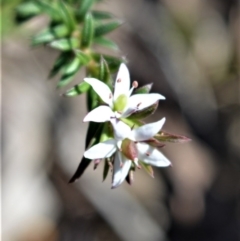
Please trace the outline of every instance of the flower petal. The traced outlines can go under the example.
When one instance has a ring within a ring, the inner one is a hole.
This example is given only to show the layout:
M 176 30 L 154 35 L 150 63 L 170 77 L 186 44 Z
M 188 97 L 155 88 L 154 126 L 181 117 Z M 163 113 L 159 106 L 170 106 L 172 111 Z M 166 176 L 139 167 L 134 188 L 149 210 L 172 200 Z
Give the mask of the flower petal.
M 131 161 L 127 159 L 119 152 L 117 152 L 115 157 L 114 164 L 113 173 L 112 188 L 116 188 L 117 187 L 124 181 L 130 169 L 131 165 Z
M 94 78 L 84 78 L 84 81 L 91 85 L 91 86 L 98 95 L 99 95 L 101 99 L 111 107 L 112 107 L 113 103 L 113 98 L 112 93 L 110 89 L 106 84 L 99 80 Z
M 109 121 L 111 121 L 114 131 L 114 137 L 116 140 L 117 141 L 122 140 L 129 136 L 131 132 L 131 128 L 128 125 L 121 121 L 115 118 L 113 118 Z
M 129 138 L 135 141 L 142 141 L 147 140 L 151 138 L 159 132 L 164 124 L 166 119 L 164 118 L 162 118 L 162 119 L 156 122 L 148 124 L 146 124 L 142 126 L 132 130 L 131 132 L 131 136 Z
M 110 117 L 115 117 L 115 115 L 114 113 L 109 106 L 99 106 L 88 113 L 83 120 L 85 122 L 91 121 L 96 122 L 105 122 L 110 120 L 112 118 Z
M 139 160 L 148 164 L 159 167 L 165 167 L 171 165 L 171 162 L 157 149 L 145 143 L 137 143 L 138 155 Z
M 116 153 L 116 149 L 115 140 L 113 139 L 109 139 L 109 140 L 99 143 L 93 146 L 84 152 L 84 157 L 88 158 L 89 159 L 97 159 L 106 158 L 112 156 L 115 151 Z
M 122 63 L 120 66 L 116 79 L 115 84 L 114 96 L 114 100 L 116 100 L 117 99 L 119 95 L 124 94 L 127 96 L 130 88 L 130 77 L 128 69 L 126 65 Z
M 165 97 L 159 94 L 155 93 L 150 93 L 152 94 L 136 94 L 129 97 L 128 104 L 122 116 L 125 117 L 129 116 L 132 113 L 138 110 L 141 110 L 146 108 L 152 105 L 163 98 L 164 101 Z

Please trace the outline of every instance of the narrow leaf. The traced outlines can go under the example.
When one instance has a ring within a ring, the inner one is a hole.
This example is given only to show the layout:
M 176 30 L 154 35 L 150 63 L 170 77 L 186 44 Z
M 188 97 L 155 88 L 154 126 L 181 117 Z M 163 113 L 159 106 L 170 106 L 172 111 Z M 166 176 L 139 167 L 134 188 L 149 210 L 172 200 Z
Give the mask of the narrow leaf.
M 86 169 L 91 162 L 93 160 L 88 159 L 84 157 L 83 157 L 76 171 L 69 181 L 69 183 L 73 183 L 74 182 L 78 179 L 79 179 Z
M 77 55 L 80 59 L 82 65 L 84 65 L 88 64 L 91 59 L 91 57 L 87 54 L 79 50 L 75 50 L 76 57 Z
M 84 24 L 82 32 L 82 39 L 81 46 L 84 47 L 89 47 L 91 44 L 93 40 L 94 34 L 94 23 L 92 15 L 89 13 L 85 16 L 84 20 Z
M 64 71 L 64 73 L 59 82 L 57 86 L 58 88 L 61 87 L 65 86 L 66 85 L 71 82 L 75 75 L 79 69 L 81 65 L 80 59 L 77 57 L 75 57 L 73 61 L 68 65 Z
M 17 21 L 24 21 L 41 13 L 41 9 L 33 2 L 25 2 L 17 6 L 16 10 L 17 14 L 17 18 L 16 16 Z
M 98 25 L 95 29 L 95 36 L 96 38 L 106 34 L 114 30 L 119 27 L 122 23 L 123 22 L 117 21 L 119 22 L 115 21 L 117 22 L 106 23 Z
M 103 57 L 102 57 L 100 62 L 99 69 L 99 80 L 103 81 L 104 83 L 108 84 L 109 87 L 111 87 L 111 78 L 109 68 L 107 63 Z
M 81 0 L 80 5 L 79 12 L 78 10 L 78 15 L 80 19 L 84 19 L 85 16 L 88 11 L 94 2 L 94 0 Z
M 151 89 L 153 84 L 151 83 L 146 85 L 145 85 L 139 88 L 134 91 L 134 94 L 142 94 L 149 93 Z
M 52 20 L 57 21 L 58 21 L 62 18 L 61 17 L 57 9 L 49 3 L 39 0 L 36 0 L 35 3 L 41 10 L 43 12 L 50 16 Z
M 111 13 L 100 11 L 94 11 L 96 10 L 92 11 L 93 18 L 96 20 L 100 20 L 111 19 L 114 17 Z
M 98 123 L 90 122 L 89 127 L 87 133 L 86 143 L 86 147 L 90 147 L 97 143 L 98 143 L 99 137 L 99 131 L 101 131 L 102 123 Z M 69 183 L 72 183 L 79 179 L 86 169 L 91 162 L 92 160 L 83 157 L 76 171 L 72 177 L 69 181 Z
M 154 173 L 151 165 L 149 165 L 143 162 L 140 162 L 142 167 L 143 167 L 146 172 L 153 178 L 154 178 Z
M 84 82 L 83 82 L 79 84 L 74 86 L 74 87 L 68 90 L 64 95 L 65 96 L 69 97 L 73 97 L 78 95 L 82 95 L 80 94 L 87 92 L 89 90 L 90 86 L 88 83 Z
M 155 112 L 158 106 L 158 102 L 142 110 L 138 111 L 135 112 L 128 117 L 128 119 L 134 119 L 138 120 L 139 119 L 143 119 L 150 116 L 151 115 Z
M 44 30 L 37 35 L 33 37 L 32 41 L 32 45 L 37 45 L 47 43 L 56 39 L 65 37 L 69 34 L 68 29 L 65 25 L 60 25 L 55 27 L 49 28 L 48 28 Z
M 68 55 L 69 57 L 69 54 L 65 52 L 61 53 L 55 62 L 53 66 L 53 67 L 50 72 L 49 77 L 50 78 L 54 77 L 64 66 L 68 64 L 69 60 Z
M 117 45 L 118 44 L 116 44 L 112 41 L 106 38 L 102 37 L 97 37 L 99 38 L 95 38 L 94 41 L 95 44 L 98 44 L 103 46 L 106 47 L 116 50 L 117 50 L 119 49 Z
M 68 25 L 68 29 L 72 31 L 74 30 L 76 24 L 73 16 L 74 16 L 72 12 L 71 13 L 68 7 L 67 7 L 63 1 L 62 1 L 57 2 L 59 3 L 59 7 L 60 11 L 59 11 L 61 15 L 63 21 L 66 25 L 67 27 Z
M 79 46 L 79 40 L 75 38 L 66 38 L 62 39 L 56 40 L 50 43 L 50 46 L 57 49 L 64 51 L 67 51 L 78 48 Z
M 162 131 L 155 136 L 154 137 L 158 140 L 164 142 L 181 143 L 183 143 L 191 141 L 191 139 L 185 136 L 172 134 L 165 132 Z
M 110 73 L 114 73 L 118 70 L 120 65 L 123 61 L 121 58 L 119 58 L 107 55 L 103 55 L 95 53 L 91 55 L 96 62 L 100 62 L 102 57 L 104 58 L 108 65 L 110 72 Z
M 109 161 L 106 159 L 105 158 L 104 164 L 103 177 L 103 182 L 105 180 L 108 174 L 109 170 Z

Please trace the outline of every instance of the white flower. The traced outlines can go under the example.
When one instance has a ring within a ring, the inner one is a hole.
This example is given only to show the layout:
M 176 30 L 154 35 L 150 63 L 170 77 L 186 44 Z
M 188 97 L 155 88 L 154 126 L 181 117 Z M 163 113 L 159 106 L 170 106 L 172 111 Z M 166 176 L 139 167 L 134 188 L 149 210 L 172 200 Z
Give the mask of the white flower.
M 104 122 L 109 121 L 113 118 L 127 117 L 136 111 L 144 109 L 152 105 L 161 99 L 165 99 L 165 97 L 161 95 L 156 93 L 144 94 L 136 94 L 131 96 L 133 89 L 137 87 L 137 83 L 135 80 L 131 89 L 130 88 L 130 81 L 129 72 L 125 64 L 121 64 L 116 78 L 114 92 L 114 94 L 106 84 L 99 80 L 94 78 L 85 78 L 84 81 L 91 85 L 95 92 L 99 95 L 103 102 L 109 106 L 103 105 L 96 108 L 90 112 L 86 115 L 83 121 L 85 122 L 89 121 L 98 122 Z
M 147 124 L 132 130 L 131 128 L 120 120 L 114 119 L 111 121 L 114 128 L 114 139 L 110 139 L 104 142 L 95 145 L 85 151 L 84 156 L 89 159 L 101 159 L 111 157 L 115 153 L 114 163 L 113 170 L 113 175 L 112 188 L 118 187 L 125 179 L 131 167 L 132 163 L 135 163 L 138 167 L 138 161 L 143 162 L 147 164 L 159 167 L 165 167 L 171 164 L 169 160 L 156 148 L 144 142 L 154 137 L 161 129 L 166 119 L 164 118 L 154 123 Z

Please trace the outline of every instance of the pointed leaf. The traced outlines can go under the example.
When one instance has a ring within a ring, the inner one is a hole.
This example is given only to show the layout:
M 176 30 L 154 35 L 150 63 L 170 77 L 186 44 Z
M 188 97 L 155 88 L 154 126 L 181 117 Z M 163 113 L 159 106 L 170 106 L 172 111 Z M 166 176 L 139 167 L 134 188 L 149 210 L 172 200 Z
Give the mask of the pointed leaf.
M 117 28 L 123 23 L 119 21 L 115 21 L 117 22 L 112 22 L 108 23 L 100 24 L 95 28 L 95 36 L 96 38 L 111 32 Z
M 56 40 L 50 43 L 51 48 L 52 47 L 63 51 L 67 51 L 78 48 L 79 46 L 79 40 L 75 38 L 66 38 L 64 39 Z
M 156 110 L 158 106 L 158 102 L 146 108 L 139 111 L 134 112 L 134 113 L 129 116 L 128 115 L 128 119 L 137 119 L 135 120 L 143 119 L 153 114 Z
M 145 85 L 139 88 L 134 91 L 134 94 L 144 94 L 149 93 L 151 89 L 153 84 L 151 83 L 146 85 Z
M 84 23 L 82 33 L 82 39 L 81 46 L 84 47 L 89 47 L 91 44 L 93 40 L 94 34 L 94 23 L 92 15 L 89 13 L 85 16 L 84 21 Z
M 80 19 L 84 19 L 85 16 L 88 11 L 94 2 L 94 0 L 81 0 L 80 5 L 79 12 L 78 10 L 78 15 Z
M 119 49 L 117 45 L 118 44 L 116 44 L 112 41 L 106 38 L 102 37 L 97 37 L 99 38 L 95 38 L 94 41 L 95 44 L 98 44 L 103 46 L 106 47 L 116 50 L 117 50 Z
M 54 77 L 62 68 L 69 63 L 69 54 L 65 52 L 64 52 L 62 53 L 61 53 L 55 62 L 53 66 L 53 67 L 50 72 L 49 77 L 50 78 Z
M 107 84 L 110 88 L 112 87 L 111 82 L 111 78 L 109 68 L 107 63 L 103 57 L 101 59 L 99 69 L 100 67 L 99 74 L 99 80 L 100 80 Z
M 69 32 L 67 27 L 64 25 L 60 25 L 53 28 L 48 28 L 44 30 L 35 36 L 33 37 L 32 42 L 33 45 L 44 44 L 42 43 L 47 43 L 54 40 L 55 39 L 62 38 L 68 35 Z
M 63 1 L 60 1 L 58 2 L 59 6 L 59 10 L 61 11 L 59 11 L 61 15 L 63 21 L 66 25 L 70 31 L 73 31 L 76 25 L 75 21 L 73 16 L 74 16 L 72 12 L 70 12 L 70 10 L 65 4 Z
M 69 183 L 73 183 L 74 182 L 78 179 L 79 179 L 86 169 L 91 162 L 93 160 L 88 159 L 84 157 L 83 157 L 76 171 L 69 181 Z
M 97 20 L 99 20 L 112 19 L 114 17 L 111 13 L 100 11 L 94 11 L 96 10 L 92 11 L 93 18 Z
M 52 20 L 57 21 L 57 22 L 61 20 L 61 18 L 60 14 L 56 8 L 57 7 L 52 6 L 51 3 L 48 3 L 44 1 L 39 0 L 35 0 L 35 3 L 41 10 L 43 12 L 50 16 Z
M 75 50 L 76 57 L 77 56 L 78 56 L 80 60 L 82 65 L 84 65 L 88 64 L 91 59 L 91 57 L 85 53 L 79 50 Z
M 104 164 L 103 177 L 103 182 L 105 180 L 108 174 L 109 170 L 109 163 L 108 159 L 105 159 Z
M 57 86 L 58 88 L 61 87 L 65 86 L 66 85 L 70 82 L 71 82 L 71 81 L 80 68 L 81 64 L 80 59 L 77 57 L 75 57 L 72 62 L 68 65 L 64 71 L 64 73 L 59 82 Z
M 82 95 L 80 94 L 87 92 L 89 90 L 90 86 L 89 84 L 83 81 L 83 82 L 77 85 L 76 85 L 72 88 L 67 91 L 64 95 L 65 96 L 69 97 L 73 97 L 78 95 Z
M 25 2 L 23 3 L 18 5 L 16 9 L 17 14 L 16 19 L 16 20 L 20 22 L 24 21 L 41 13 L 41 9 L 33 2 Z
M 191 139 L 185 136 L 172 134 L 165 132 L 162 131 L 160 132 L 155 136 L 154 137 L 158 140 L 164 142 L 181 143 L 183 143 L 191 141 Z
M 154 173 L 151 165 L 149 165 L 143 162 L 141 162 L 141 165 L 148 174 L 153 178 L 154 178 Z
M 93 59 L 97 62 L 100 62 L 102 57 L 104 58 L 108 65 L 110 72 L 110 73 L 114 73 L 118 70 L 120 65 L 123 61 L 121 58 L 119 58 L 107 55 L 103 55 L 95 53 L 92 54 Z

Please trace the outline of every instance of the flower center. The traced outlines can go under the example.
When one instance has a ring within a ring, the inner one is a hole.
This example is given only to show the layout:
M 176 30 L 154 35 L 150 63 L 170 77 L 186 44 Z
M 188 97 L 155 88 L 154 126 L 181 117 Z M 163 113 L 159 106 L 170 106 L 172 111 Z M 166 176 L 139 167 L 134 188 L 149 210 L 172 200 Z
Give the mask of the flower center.
M 120 94 L 114 103 L 114 111 L 122 111 L 124 110 L 126 106 L 128 101 L 128 97 L 126 95 L 122 94 L 121 95 Z

